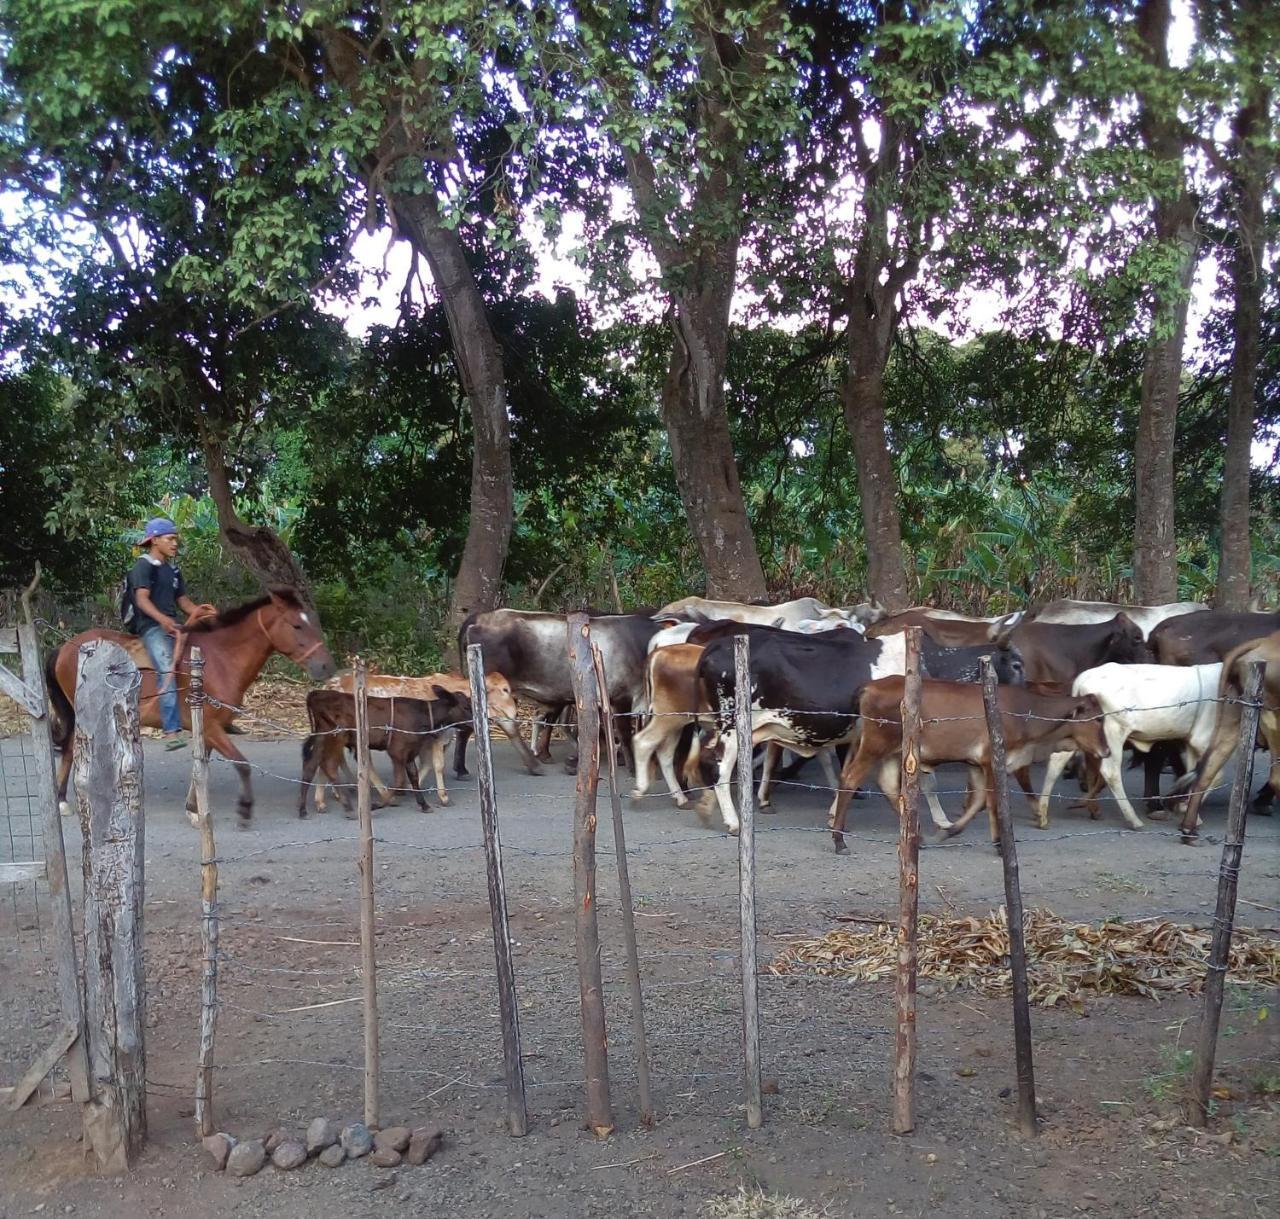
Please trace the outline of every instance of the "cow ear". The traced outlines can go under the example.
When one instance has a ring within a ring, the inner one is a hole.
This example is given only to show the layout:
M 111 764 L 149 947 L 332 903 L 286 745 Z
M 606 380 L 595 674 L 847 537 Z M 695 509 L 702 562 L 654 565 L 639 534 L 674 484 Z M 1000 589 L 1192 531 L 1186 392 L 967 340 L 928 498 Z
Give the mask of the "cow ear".
M 988 633 L 989 637 L 993 643 L 1000 647 L 1006 646 L 1015 629 L 1020 625 L 1024 617 L 1023 611 L 1017 611 L 1002 618 L 993 623 Z

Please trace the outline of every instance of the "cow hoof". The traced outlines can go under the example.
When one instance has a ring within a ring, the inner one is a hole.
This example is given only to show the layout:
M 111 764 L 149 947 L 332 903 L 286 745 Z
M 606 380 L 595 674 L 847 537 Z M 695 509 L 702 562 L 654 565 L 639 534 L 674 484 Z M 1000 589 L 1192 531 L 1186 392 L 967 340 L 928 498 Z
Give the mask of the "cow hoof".
M 759 810 L 762 814 L 769 815 L 776 815 L 776 808 L 770 804 L 771 805 L 764 805 L 760 806 Z
M 1129 828 L 1134 831 L 1140 831 L 1144 829 L 1144 825 L 1139 821 L 1137 822 L 1133 822 L 1127 823 Z
M 460 780 L 470 778 L 470 772 L 464 768 L 459 769 L 455 769 L 454 777 Z
M 544 767 L 537 761 L 535 760 L 526 767 L 528 773 L 533 776 L 539 776 L 544 774 Z
M 298 815 L 299 819 L 308 819 L 309 813 L 306 808 L 302 808 L 298 810 Z
M 834 852 L 839 855 L 846 854 L 848 853 L 848 848 L 846 843 L 841 839 L 834 841 Z
M 439 795 L 439 801 L 442 806 L 451 806 L 452 802 L 450 797 L 447 795 Z
M 1260 804 L 1255 803 L 1250 806 L 1250 813 L 1255 816 L 1272 817 L 1272 807 L 1270 803 Z
M 344 809 L 344 818 L 351 821 L 355 821 L 358 820 L 358 815 L 356 811 L 352 809 Z
M 858 789 L 853 793 L 852 800 L 865 800 L 869 798 L 870 793 L 862 789 Z
M 1157 808 L 1147 813 L 1148 820 L 1155 821 L 1164 821 L 1169 819 L 1169 811 L 1164 808 Z
M 72 815 L 72 810 L 70 805 L 67 801 L 63 800 L 59 802 L 59 811 L 61 816 L 68 817 Z
M 242 823 L 248 824 L 252 819 L 253 806 L 250 804 L 237 804 L 237 810 L 238 816 Z

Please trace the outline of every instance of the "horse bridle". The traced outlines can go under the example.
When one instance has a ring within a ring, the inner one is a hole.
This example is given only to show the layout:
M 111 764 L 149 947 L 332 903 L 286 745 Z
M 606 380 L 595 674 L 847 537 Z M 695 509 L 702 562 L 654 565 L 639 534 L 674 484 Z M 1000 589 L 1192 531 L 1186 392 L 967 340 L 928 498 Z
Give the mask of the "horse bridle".
M 295 656 L 291 653 L 282 653 L 295 664 L 302 665 L 311 655 L 324 646 L 323 639 L 319 639 L 299 655 Z M 278 647 L 263 622 L 262 613 L 262 608 L 259 608 L 256 614 L 256 620 L 265 637 L 274 649 Z

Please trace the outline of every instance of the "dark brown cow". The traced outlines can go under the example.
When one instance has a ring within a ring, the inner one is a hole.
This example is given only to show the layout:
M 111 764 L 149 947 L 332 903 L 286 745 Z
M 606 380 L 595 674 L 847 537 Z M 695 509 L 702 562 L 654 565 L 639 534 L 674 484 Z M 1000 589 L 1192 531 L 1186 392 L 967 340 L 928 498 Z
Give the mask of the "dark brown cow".
M 1150 642 L 1159 664 L 1190 665 L 1223 662 L 1228 653 L 1246 643 L 1260 639 L 1280 629 L 1280 613 L 1257 613 L 1216 611 L 1180 615 L 1160 623 L 1151 633 Z
M 922 679 L 920 765 L 925 772 L 947 762 L 965 762 L 969 771 L 969 794 L 960 820 L 941 828 L 948 837 L 961 832 L 984 803 L 988 807 L 993 842 L 999 847 L 999 833 L 994 811 L 990 740 L 986 727 L 982 688 L 978 685 Z M 1065 741 L 1085 753 L 1100 758 L 1109 756 L 1098 699 L 1090 694 L 1082 697 L 1039 694 L 1015 686 L 1001 685 L 997 691 L 1010 771 L 1023 769 L 1038 756 L 1049 755 Z M 854 791 L 874 768 L 884 795 L 896 806 L 899 792 L 902 739 L 901 705 L 906 679 L 895 675 L 868 683 L 857 700 L 861 734 L 857 751 L 846 760 L 830 819 L 836 853 L 846 851 L 843 833 L 846 810 Z
M 1022 654 L 1028 682 L 1054 682 L 1069 685 L 1080 673 L 1107 663 L 1147 663 L 1153 657 L 1139 627 L 1122 612 L 1106 622 L 1079 625 L 1032 622 L 1019 623 L 1010 634 L 1008 642 Z
M 370 750 L 386 752 L 393 762 L 393 790 L 409 787 L 423 812 L 429 808 L 421 788 L 417 765 L 419 756 L 429 747 L 435 733 L 472 719 L 472 705 L 468 696 L 432 686 L 436 697 L 430 699 L 369 697 L 367 701 Z M 338 780 L 346 749 L 355 749 L 355 701 L 353 695 L 333 690 L 311 690 L 306 701 L 311 733 L 303 744 L 303 765 L 298 812 L 300 817 L 307 817 L 307 795 L 317 769 L 321 769 L 337 791 L 348 817 L 352 815 L 351 795 Z

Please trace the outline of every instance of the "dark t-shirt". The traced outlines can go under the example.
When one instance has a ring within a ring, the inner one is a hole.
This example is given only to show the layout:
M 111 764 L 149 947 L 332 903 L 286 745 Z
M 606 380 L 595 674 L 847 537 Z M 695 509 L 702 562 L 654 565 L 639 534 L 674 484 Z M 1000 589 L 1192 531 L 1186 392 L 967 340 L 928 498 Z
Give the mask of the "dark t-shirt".
M 135 592 L 140 589 L 148 589 L 154 609 L 169 617 L 176 617 L 178 611 L 177 598 L 185 594 L 185 586 L 179 569 L 166 561 L 157 563 L 144 554 L 138 558 L 130 572 L 128 585 Z M 135 597 L 136 614 L 132 624 L 135 633 L 140 633 L 157 621 L 148 615 L 137 602 Z

